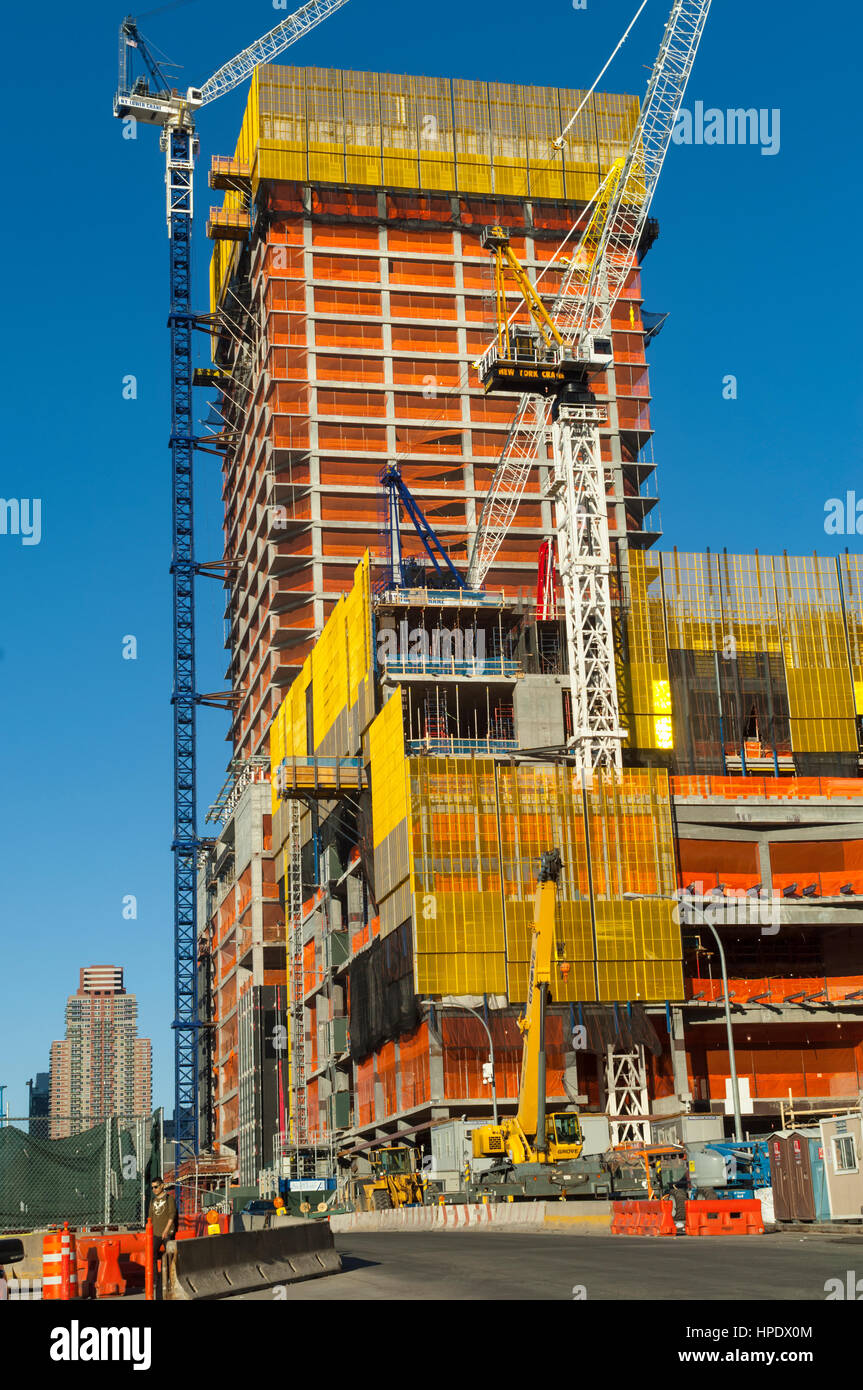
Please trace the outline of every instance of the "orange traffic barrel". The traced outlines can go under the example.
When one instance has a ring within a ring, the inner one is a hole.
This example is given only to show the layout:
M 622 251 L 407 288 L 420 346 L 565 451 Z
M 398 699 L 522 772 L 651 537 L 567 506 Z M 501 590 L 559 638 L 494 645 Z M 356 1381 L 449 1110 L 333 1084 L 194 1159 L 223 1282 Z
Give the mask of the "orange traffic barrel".
M 48 1233 L 43 1238 L 43 1261 L 42 1294 L 43 1300 L 66 1300 L 79 1298 L 76 1242 L 74 1234 L 70 1233 L 66 1223 L 63 1230 Z

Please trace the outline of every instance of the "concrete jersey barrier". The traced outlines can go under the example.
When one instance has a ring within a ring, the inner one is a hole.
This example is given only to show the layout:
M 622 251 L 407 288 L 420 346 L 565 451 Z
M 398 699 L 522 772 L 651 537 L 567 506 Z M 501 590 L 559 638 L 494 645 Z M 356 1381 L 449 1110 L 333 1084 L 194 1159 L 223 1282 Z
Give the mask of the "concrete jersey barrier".
M 283 1221 L 269 1230 L 235 1232 L 227 1234 L 168 1242 L 166 1247 L 168 1267 L 168 1298 L 174 1300 L 214 1299 L 336 1273 L 341 1269 L 341 1258 L 334 1248 L 333 1234 L 327 1221 L 297 1219 Z
M 597 1200 L 588 1202 L 534 1201 L 506 1203 L 471 1203 L 405 1207 L 392 1210 L 347 1213 L 332 1216 L 329 1222 L 334 1233 L 365 1231 L 380 1232 L 421 1229 L 439 1231 L 474 1229 L 490 1230 L 527 1228 L 564 1231 L 575 1234 L 610 1235 L 611 1219 L 611 1203 Z

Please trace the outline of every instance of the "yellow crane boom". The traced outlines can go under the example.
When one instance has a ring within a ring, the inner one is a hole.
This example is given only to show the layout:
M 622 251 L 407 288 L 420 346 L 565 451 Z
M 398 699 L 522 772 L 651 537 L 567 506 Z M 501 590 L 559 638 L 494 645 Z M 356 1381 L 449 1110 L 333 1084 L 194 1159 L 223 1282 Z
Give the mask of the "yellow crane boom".
M 523 1133 L 534 1140 L 534 1147 L 540 1152 L 545 1152 L 546 1057 L 545 1020 L 552 966 L 556 953 L 556 897 L 562 862 L 559 851 L 553 850 L 542 855 L 535 902 L 535 913 L 525 1012 L 519 1020 L 524 1039 L 518 1106 L 516 1121 Z
M 558 942 L 556 904 L 557 888 L 562 869 L 561 857 L 557 849 L 542 854 L 536 897 L 531 954 L 525 1010 L 518 1022 L 523 1036 L 523 1049 L 517 1114 L 496 1124 L 480 1126 L 473 1131 L 473 1157 L 490 1157 L 516 1165 L 565 1163 L 580 1158 L 583 1142 L 577 1114 L 562 1110 L 546 1115 L 546 1014 L 555 962 L 564 977 L 570 967 L 563 959 L 563 944 Z

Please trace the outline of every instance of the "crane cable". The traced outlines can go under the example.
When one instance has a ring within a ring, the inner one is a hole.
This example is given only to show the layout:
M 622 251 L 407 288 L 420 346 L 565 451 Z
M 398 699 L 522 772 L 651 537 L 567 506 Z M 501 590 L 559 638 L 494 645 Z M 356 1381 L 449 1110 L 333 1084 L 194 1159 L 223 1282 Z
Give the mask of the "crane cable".
M 579 107 L 561 133 L 553 143 L 556 149 L 561 149 L 566 136 L 589 98 L 593 93 L 615 57 L 622 47 L 647 3 L 647 0 L 643 0 L 640 6 L 623 35 L 589 90 L 585 95 Z

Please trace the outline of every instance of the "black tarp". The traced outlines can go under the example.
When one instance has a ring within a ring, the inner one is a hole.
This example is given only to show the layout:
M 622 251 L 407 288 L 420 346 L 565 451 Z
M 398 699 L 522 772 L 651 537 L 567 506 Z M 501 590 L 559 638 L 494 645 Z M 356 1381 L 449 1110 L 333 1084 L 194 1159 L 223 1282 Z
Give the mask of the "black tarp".
M 350 1052 L 354 1060 L 361 1061 L 384 1042 L 415 1030 L 420 1021 L 420 1013 L 414 989 L 411 923 L 407 921 L 385 938 L 375 940 L 369 949 L 355 958 L 349 968 L 350 1016 Z
M 584 1026 L 586 1037 L 582 1050 L 603 1056 L 611 1044 L 615 1051 L 628 1051 L 640 1044 L 656 1057 L 662 1053 L 662 1045 L 650 1019 L 641 1004 L 633 1002 L 611 1004 L 577 1003 L 570 1006 L 570 1017 L 573 1027 Z
M 363 876 L 372 898 L 376 902 L 373 838 L 371 795 L 365 791 L 359 794 L 357 805 L 357 830 Z

